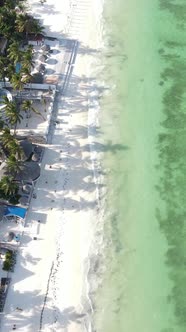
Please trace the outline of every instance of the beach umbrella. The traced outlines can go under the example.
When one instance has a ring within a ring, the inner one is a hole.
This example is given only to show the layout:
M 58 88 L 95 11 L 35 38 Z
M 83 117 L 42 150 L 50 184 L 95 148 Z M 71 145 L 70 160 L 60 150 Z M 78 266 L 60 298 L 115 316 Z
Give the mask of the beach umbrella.
M 37 145 L 34 147 L 34 153 L 41 154 L 42 150 L 42 147 Z
M 45 67 L 44 64 L 39 64 L 39 67 L 38 65 L 37 69 L 39 72 L 44 72 L 45 71 Z
M 42 84 L 44 79 L 43 74 L 41 72 L 37 72 L 32 75 L 32 80 L 31 78 L 32 82 L 33 83 L 38 83 Z
M 44 45 L 40 48 L 44 51 L 50 51 L 50 46 L 48 45 Z
M 25 161 L 29 159 L 33 151 L 32 152 L 33 148 L 32 144 L 29 140 L 25 139 L 24 140 L 20 140 L 19 142 L 20 148 L 21 146 L 22 154 L 20 160 L 23 161 Z
M 39 61 L 44 62 L 46 61 L 47 57 L 47 55 L 45 54 L 41 54 L 38 58 Z
M 20 168 L 15 177 L 15 180 L 19 181 L 32 182 L 36 180 L 40 175 L 40 167 L 38 164 L 38 163 L 31 161 L 25 161 L 27 162 L 23 162 L 20 164 Z

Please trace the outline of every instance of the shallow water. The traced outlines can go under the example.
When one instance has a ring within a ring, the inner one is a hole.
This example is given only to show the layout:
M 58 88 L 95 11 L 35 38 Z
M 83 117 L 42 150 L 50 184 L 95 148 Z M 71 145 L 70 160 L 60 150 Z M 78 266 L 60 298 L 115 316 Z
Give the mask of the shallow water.
M 185 249 L 186 238 L 185 217 L 185 174 L 186 170 L 185 155 L 185 109 L 186 104 L 185 93 L 186 62 L 184 58 L 186 43 L 185 25 L 186 7 L 183 1 L 177 1 L 141 0 L 106 0 L 104 11 L 104 33 L 105 49 L 102 59 L 104 68 L 99 77 L 104 77 L 106 89 L 101 101 L 101 127 L 104 150 L 104 168 L 106 173 L 107 194 L 105 212 L 104 242 L 105 246 L 103 254 L 105 269 L 101 276 L 102 282 L 98 289 L 96 299 L 95 324 L 97 332 L 112 332 L 116 331 L 129 332 L 184 332 L 186 327 L 186 301 L 184 296 L 186 288 L 186 273 L 184 269 L 186 260 Z

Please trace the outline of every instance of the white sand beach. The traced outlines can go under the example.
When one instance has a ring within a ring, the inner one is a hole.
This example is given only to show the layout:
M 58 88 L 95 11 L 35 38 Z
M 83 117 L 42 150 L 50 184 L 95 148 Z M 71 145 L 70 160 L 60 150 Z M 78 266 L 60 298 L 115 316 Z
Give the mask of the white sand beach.
M 45 28 L 45 33 L 52 37 L 78 39 L 79 47 L 75 63 L 71 67 L 72 74 L 68 86 L 65 91 L 65 96 L 61 96 L 60 83 L 57 99 L 57 118 L 58 122 L 52 130 L 51 142 L 46 146 L 41 168 L 41 175 L 35 187 L 36 199 L 32 199 L 26 218 L 24 233 L 21 240 L 15 271 L 11 276 L 12 280 L 1 321 L 1 332 L 11 331 L 14 324 L 16 324 L 16 330 L 22 332 L 51 331 L 78 332 L 85 330 L 84 324 L 91 310 L 86 297 L 86 260 L 93 235 L 96 205 L 96 190 L 90 154 L 87 125 L 88 101 L 92 92 L 90 84 L 89 70 L 95 53 L 101 47 L 100 38 L 99 16 L 101 12 L 101 0 L 48 0 L 42 5 L 39 1 L 29 0 L 30 9 L 35 17 L 40 19 Z M 18 311 L 17 307 L 23 309 Z M 37 236 L 37 240 L 32 239 Z

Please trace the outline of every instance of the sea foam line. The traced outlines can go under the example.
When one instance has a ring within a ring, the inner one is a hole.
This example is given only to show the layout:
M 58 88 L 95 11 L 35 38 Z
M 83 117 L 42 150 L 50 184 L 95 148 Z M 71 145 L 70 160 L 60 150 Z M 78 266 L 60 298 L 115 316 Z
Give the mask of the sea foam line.
M 88 114 L 88 118 L 87 122 L 88 126 L 88 137 L 90 156 L 92 168 L 93 175 L 93 179 L 95 184 L 96 204 L 95 219 L 97 221 L 94 226 L 94 234 L 92 243 L 90 243 L 89 250 L 86 262 L 85 281 L 85 288 L 86 298 L 89 305 L 90 311 L 89 320 L 86 322 L 88 326 L 85 326 L 87 332 L 93 332 L 93 318 L 92 316 L 94 312 L 93 299 L 91 293 L 91 281 L 89 277 L 91 272 L 93 263 L 92 258 L 92 254 L 99 262 L 99 254 L 103 245 L 103 234 L 104 206 L 103 191 L 100 185 L 103 183 L 102 169 L 101 164 L 101 159 L 103 152 L 101 148 L 101 144 L 95 141 L 98 134 L 99 122 L 99 116 L 101 111 L 99 102 L 101 95 L 100 97 L 99 87 L 96 81 L 91 81 L 88 78 L 88 83 L 90 88 L 90 92 L 87 98 Z M 104 0 L 94 0 L 94 10 L 96 17 L 96 30 L 98 42 L 100 49 L 104 46 L 102 35 L 103 36 L 102 18 L 103 12 Z M 87 76 L 91 78 L 91 68 L 100 67 L 100 64 L 97 63 L 92 66 L 91 62 L 88 69 L 89 72 Z M 95 233 L 99 230 L 99 235 Z M 95 274 L 95 280 L 97 277 Z

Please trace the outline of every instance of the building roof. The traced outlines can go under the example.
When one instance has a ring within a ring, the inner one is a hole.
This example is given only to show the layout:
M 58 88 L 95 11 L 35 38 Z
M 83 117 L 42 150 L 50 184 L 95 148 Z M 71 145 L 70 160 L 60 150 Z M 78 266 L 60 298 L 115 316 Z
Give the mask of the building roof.
M 38 35 L 34 34 L 28 34 L 28 41 L 44 41 L 44 35 L 42 34 L 36 34 Z

